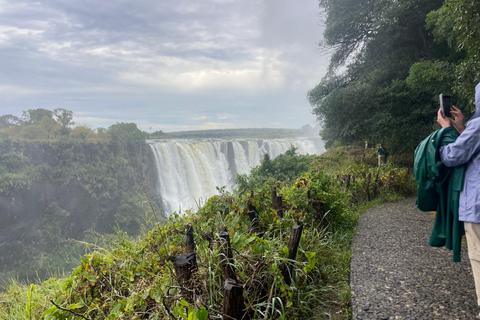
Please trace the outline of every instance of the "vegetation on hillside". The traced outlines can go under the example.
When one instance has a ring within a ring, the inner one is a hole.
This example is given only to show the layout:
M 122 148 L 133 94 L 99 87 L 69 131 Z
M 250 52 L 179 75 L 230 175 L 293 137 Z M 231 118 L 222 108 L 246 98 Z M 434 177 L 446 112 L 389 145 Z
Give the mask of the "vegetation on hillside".
M 142 132 L 132 123 L 118 123 L 105 130 L 92 131 L 83 127 L 69 128 L 72 124 L 72 113 L 66 110 L 55 110 L 37 109 L 25 112 L 21 123 L 8 118 L 10 125 L 0 131 L 4 140 L 0 142 L 0 204 L 2 220 L 0 227 L 0 285 L 10 277 L 21 279 L 43 279 L 50 273 L 69 269 L 78 264 L 79 256 L 85 253 L 84 247 L 74 241 L 96 241 L 97 233 L 113 233 L 115 228 L 120 228 L 132 235 L 139 234 L 141 225 L 153 215 L 142 182 L 142 153 L 146 148 L 145 139 Z
M 219 187 L 219 194 L 210 198 L 202 208 L 182 215 L 172 214 L 165 225 L 150 225 L 142 236 L 134 239 L 119 231 L 115 247 L 96 245 L 94 251 L 82 257 L 79 264 L 68 277 L 61 279 L 53 278 L 39 285 L 26 286 L 14 281 L 0 297 L 0 317 L 17 319 L 220 319 L 224 297 L 222 273 L 219 264 L 221 257 L 216 238 L 222 230 L 228 230 L 234 252 L 234 264 L 237 276 L 243 285 L 246 309 L 253 318 L 299 319 L 326 318 L 349 319 L 349 293 L 348 283 L 350 254 L 349 244 L 359 211 L 366 206 L 366 190 L 364 174 L 375 176 L 367 192 L 379 202 L 411 193 L 414 183 L 406 171 L 391 164 L 377 168 L 375 151 L 359 153 L 347 147 L 336 147 L 319 156 L 297 156 L 294 147 L 286 154 L 273 160 L 266 159 L 248 176 L 238 177 L 239 185 L 232 194 Z M 186 251 L 184 230 L 187 223 L 193 223 L 198 269 L 195 275 L 195 294 L 194 299 L 180 287 L 170 258 Z M 297 255 L 292 267 L 293 279 L 291 285 L 286 282 L 283 271 L 286 261 L 288 239 L 295 219 L 303 221 L 304 227 Z M 283 219 L 271 208 L 270 187 L 273 182 L 283 197 L 284 213 Z M 254 232 L 248 212 L 253 206 L 258 214 L 259 228 Z M 336 177 L 348 174 L 357 176 L 348 189 Z M 215 235 L 212 245 L 201 236 L 207 231 Z M 288 174 L 281 175 L 279 169 L 285 167 L 296 169 Z
M 363 141 L 386 144 L 389 149 L 399 153 L 412 152 L 421 140 L 433 130 L 437 111 L 439 107 L 438 97 L 440 93 L 452 95 L 452 102 L 464 111 L 467 117 L 473 110 L 474 87 L 480 80 L 480 68 L 478 54 L 480 47 L 480 2 L 467 0 L 372 1 L 366 0 L 339 0 L 333 1 L 319 0 L 320 7 L 325 10 L 325 24 L 324 39 L 320 48 L 332 52 L 329 71 L 316 87 L 309 92 L 309 100 L 318 119 L 323 124 L 322 137 L 329 147 L 336 141 L 347 144 Z

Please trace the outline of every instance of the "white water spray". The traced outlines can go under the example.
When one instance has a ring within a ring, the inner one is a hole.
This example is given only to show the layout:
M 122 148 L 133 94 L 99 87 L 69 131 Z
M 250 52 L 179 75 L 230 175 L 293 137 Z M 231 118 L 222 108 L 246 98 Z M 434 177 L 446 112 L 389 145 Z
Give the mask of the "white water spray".
M 227 190 L 231 190 L 234 184 L 236 175 L 249 173 L 252 168 L 260 164 L 264 154 L 268 153 L 271 159 L 287 151 L 292 145 L 297 148 L 297 154 L 319 154 L 324 151 L 323 144 L 319 139 L 303 138 L 294 138 L 290 139 L 269 139 L 203 140 L 151 140 L 147 141 L 154 155 L 157 168 L 158 176 L 155 190 L 162 202 L 161 206 L 165 214 L 169 215 L 175 211 L 191 209 L 202 203 L 217 192 L 216 187 L 226 186 Z

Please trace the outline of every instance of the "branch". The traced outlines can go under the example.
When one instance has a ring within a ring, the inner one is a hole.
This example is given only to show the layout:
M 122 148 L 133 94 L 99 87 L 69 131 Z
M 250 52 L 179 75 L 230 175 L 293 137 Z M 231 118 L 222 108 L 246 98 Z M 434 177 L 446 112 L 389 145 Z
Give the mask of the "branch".
M 273 295 L 273 293 L 275 286 L 276 278 L 273 283 L 270 291 L 268 300 L 267 304 L 267 308 L 265 314 L 265 320 L 269 319 L 268 318 L 268 315 L 272 299 Z
M 51 300 L 50 301 L 51 303 L 59 309 L 65 311 L 72 313 L 73 315 L 78 316 L 86 320 L 90 320 L 90 319 L 82 315 L 77 313 L 72 310 L 61 307 L 55 303 Z

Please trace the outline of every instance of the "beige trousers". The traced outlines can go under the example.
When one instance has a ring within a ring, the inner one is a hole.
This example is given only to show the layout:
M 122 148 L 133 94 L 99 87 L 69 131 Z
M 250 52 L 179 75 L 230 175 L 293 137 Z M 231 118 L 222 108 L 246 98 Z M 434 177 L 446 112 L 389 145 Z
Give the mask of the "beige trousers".
M 380 166 L 384 164 L 385 164 L 385 155 L 378 155 L 378 166 Z
M 477 303 L 480 307 L 480 223 L 465 222 L 464 223 L 468 249 L 468 253 L 470 260 L 473 273 L 476 291 L 477 299 Z

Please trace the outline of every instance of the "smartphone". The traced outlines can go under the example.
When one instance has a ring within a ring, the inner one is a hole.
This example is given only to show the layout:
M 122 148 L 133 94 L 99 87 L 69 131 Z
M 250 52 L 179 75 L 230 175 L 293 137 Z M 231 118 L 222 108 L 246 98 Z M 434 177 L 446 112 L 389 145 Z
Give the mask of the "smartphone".
M 450 96 L 441 94 L 440 93 L 439 97 L 441 112 L 443 118 L 448 117 L 452 117 L 451 112 L 451 100 Z

